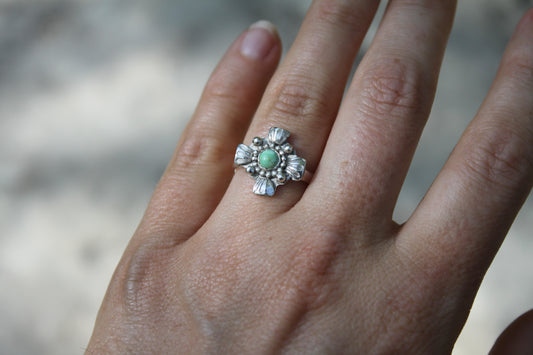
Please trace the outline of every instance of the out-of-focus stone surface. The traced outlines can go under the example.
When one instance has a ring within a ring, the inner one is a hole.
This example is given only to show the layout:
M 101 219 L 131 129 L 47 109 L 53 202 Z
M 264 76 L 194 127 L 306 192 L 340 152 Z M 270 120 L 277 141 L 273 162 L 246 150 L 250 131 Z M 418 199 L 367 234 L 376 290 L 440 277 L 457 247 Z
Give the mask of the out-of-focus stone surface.
M 213 2 L 190 0 L 123 1 L 119 0 L 2 0 L 0 4 L 0 354 L 70 354 L 83 352 L 91 331 L 95 316 L 111 274 L 138 221 L 179 136 L 191 113 L 210 72 L 233 38 L 254 21 L 263 18 L 273 21 L 278 27 L 286 48 L 293 39 L 309 1 L 287 0 L 264 1 L 228 0 Z M 423 195 L 481 102 L 496 71 L 501 54 L 515 24 L 531 1 L 489 0 L 460 1 L 456 22 L 445 60 L 435 106 L 399 201 L 396 219 L 405 220 Z M 489 271 L 474 305 L 471 315 L 454 351 L 457 355 L 486 353 L 503 327 L 522 312 L 533 306 L 533 204 L 528 200 Z

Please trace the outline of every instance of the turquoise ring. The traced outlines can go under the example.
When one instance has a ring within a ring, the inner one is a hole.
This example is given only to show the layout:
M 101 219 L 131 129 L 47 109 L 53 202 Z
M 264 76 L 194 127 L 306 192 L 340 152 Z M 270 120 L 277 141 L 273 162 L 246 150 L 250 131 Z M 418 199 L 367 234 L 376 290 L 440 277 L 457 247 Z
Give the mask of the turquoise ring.
M 298 181 L 304 180 L 304 175 L 309 175 L 306 171 L 306 160 L 296 155 L 294 148 L 286 141 L 290 135 L 289 131 L 276 127 L 271 127 L 267 138 L 254 137 L 251 145 L 239 144 L 235 154 L 234 163 L 239 167 L 243 167 L 250 176 L 256 180 L 253 190 L 254 194 L 265 196 L 273 196 L 278 186 L 286 184 L 289 180 Z

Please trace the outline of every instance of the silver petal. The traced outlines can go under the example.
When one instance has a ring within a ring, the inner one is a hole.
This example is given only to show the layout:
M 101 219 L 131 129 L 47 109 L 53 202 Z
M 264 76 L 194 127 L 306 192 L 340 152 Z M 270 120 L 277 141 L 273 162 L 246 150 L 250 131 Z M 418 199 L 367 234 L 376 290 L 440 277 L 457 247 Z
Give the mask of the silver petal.
M 295 155 L 291 155 L 287 156 L 287 165 L 286 170 L 287 174 L 289 174 L 293 180 L 297 181 L 302 179 L 305 172 L 306 160 Z
M 248 146 L 243 144 L 239 144 L 236 151 L 234 160 L 235 164 L 240 165 L 244 165 L 249 164 L 252 160 L 253 149 Z
M 268 138 L 270 142 L 280 145 L 284 143 L 290 135 L 290 132 L 284 129 L 276 127 L 273 127 L 269 129 L 269 134 Z
M 273 182 L 269 179 L 265 177 L 258 177 L 255 184 L 253 188 L 253 192 L 258 195 L 260 195 L 273 196 L 275 192 L 276 188 L 276 187 Z

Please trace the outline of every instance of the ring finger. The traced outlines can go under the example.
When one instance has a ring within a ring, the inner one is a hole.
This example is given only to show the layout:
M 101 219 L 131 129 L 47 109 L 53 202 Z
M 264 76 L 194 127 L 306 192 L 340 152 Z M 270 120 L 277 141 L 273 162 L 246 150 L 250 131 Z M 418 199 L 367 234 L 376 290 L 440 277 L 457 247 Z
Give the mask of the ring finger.
M 245 139 L 244 143 L 249 144 L 254 136 L 265 136 L 270 127 L 281 127 L 292 133 L 290 140 L 297 150 L 298 155 L 306 159 L 308 170 L 313 171 L 317 165 L 332 124 L 336 116 L 348 76 L 357 52 L 373 17 L 379 2 L 374 0 L 347 1 L 343 0 L 317 0 L 311 6 L 293 46 L 269 85 Z M 294 184 L 289 188 L 279 189 L 275 199 L 262 198 L 258 199 L 252 192 L 253 181 L 240 168 L 229 188 L 228 206 L 234 206 L 233 198 L 250 208 L 256 207 L 262 211 L 270 211 L 261 214 L 269 218 L 271 213 L 276 214 L 292 206 L 303 193 L 304 184 Z M 222 205 L 226 207 L 223 200 Z

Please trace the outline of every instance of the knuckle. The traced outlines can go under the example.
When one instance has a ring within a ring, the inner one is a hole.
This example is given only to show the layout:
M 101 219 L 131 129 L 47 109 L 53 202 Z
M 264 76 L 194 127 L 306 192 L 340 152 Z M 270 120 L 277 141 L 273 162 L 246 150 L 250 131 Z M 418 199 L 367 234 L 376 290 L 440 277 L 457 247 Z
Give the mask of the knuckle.
M 287 118 L 292 119 L 296 119 L 306 121 L 311 121 L 316 118 L 327 114 L 330 110 L 329 104 L 314 86 L 314 84 L 307 84 L 305 79 L 292 80 L 283 82 L 274 89 L 274 99 L 270 111 L 270 115 L 275 118 L 281 119 L 285 122 Z
M 530 153 L 527 152 L 527 145 L 518 134 L 506 128 L 498 127 L 497 134 L 485 135 L 473 146 L 465 160 L 467 171 L 476 178 L 481 180 L 489 186 L 497 186 L 511 189 L 522 183 L 523 179 L 530 175 L 533 170 L 533 160 Z
M 191 168 L 201 166 L 214 164 L 232 154 L 234 147 L 229 147 L 221 143 L 220 139 L 206 129 L 196 127 L 191 131 L 198 132 L 196 133 L 185 134 L 183 142 L 180 145 L 176 154 L 174 168 L 180 171 L 185 171 Z
M 155 246 L 148 244 L 143 244 L 137 248 L 128 259 L 123 272 L 123 288 L 122 297 L 123 303 L 127 311 L 133 314 L 149 314 L 153 311 L 156 315 L 165 297 L 165 280 L 168 263 L 173 259 L 169 257 L 172 249 L 168 247 Z
M 297 301 L 309 308 L 319 308 L 325 304 L 334 297 L 335 291 L 335 283 L 333 279 L 338 276 L 335 271 L 338 266 L 339 255 L 345 248 L 343 241 L 345 239 L 340 233 L 332 232 L 324 232 L 311 236 L 295 249 L 295 254 L 289 259 L 293 261 L 288 269 L 292 270 L 287 274 L 288 282 L 292 289 Z
M 212 99 L 224 101 L 236 101 L 243 93 L 240 85 L 236 85 L 235 80 L 220 73 L 215 73 L 208 81 L 205 86 L 203 96 Z
M 242 300 L 247 298 L 249 291 L 253 292 L 251 286 L 255 279 L 260 279 L 259 272 L 249 264 L 245 247 L 241 244 L 234 248 L 223 247 L 206 248 L 202 252 L 187 256 L 187 261 L 189 268 L 197 272 L 191 273 L 185 273 L 182 279 L 183 285 L 186 290 L 185 301 L 195 309 L 194 313 L 196 318 L 200 320 L 207 320 L 212 330 L 225 325 L 221 321 L 228 307 L 237 302 L 243 305 Z
M 420 73 L 416 65 L 409 65 L 405 63 L 401 63 L 399 59 L 394 58 L 391 60 L 386 60 L 365 73 L 363 79 L 363 88 L 360 94 L 362 102 L 362 109 L 372 117 L 377 117 L 390 116 L 401 117 L 412 114 L 421 108 L 423 101 L 423 95 L 421 86 Z

